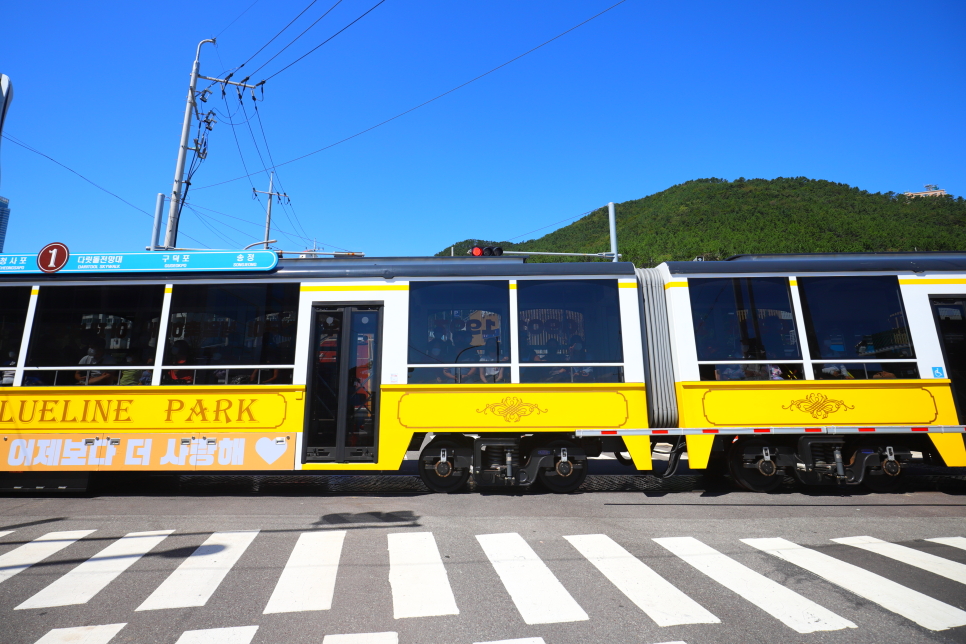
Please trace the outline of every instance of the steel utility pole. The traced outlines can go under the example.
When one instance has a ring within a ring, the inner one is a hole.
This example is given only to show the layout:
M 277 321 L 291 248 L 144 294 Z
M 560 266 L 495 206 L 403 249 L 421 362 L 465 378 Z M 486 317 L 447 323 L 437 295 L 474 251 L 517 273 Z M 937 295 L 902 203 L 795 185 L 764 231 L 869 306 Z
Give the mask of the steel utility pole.
M 270 241 L 271 216 L 273 196 L 283 197 L 288 198 L 288 194 L 273 192 L 274 171 L 270 175 L 269 191 L 260 191 L 253 188 L 253 193 L 259 193 L 266 194 L 268 198 L 266 217 L 264 244 L 264 249 L 268 250 Z
M 206 43 L 213 43 L 217 41 L 213 38 L 201 41 L 198 45 L 190 78 L 182 131 L 170 201 L 170 205 L 165 238 L 164 248 L 175 248 L 177 243 L 177 237 L 180 213 L 182 202 L 185 164 L 188 151 L 198 151 L 198 147 L 188 148 L 191 125 L 192 111 L 200 119 L 196 106 L 196 86 L 199 78 L 228 85 L 228 84 L 251 89 L 257 87 L 243 82 L 232 82 L 230 78 L 220 79 L 200 76 L 200 53 L 202 45 Z
M 608 206 L 609 224 L 612 262 L 618 262 L 619 258 L 617 250 L 617 236 L 616 227 L 615 204 L 609 201 Z

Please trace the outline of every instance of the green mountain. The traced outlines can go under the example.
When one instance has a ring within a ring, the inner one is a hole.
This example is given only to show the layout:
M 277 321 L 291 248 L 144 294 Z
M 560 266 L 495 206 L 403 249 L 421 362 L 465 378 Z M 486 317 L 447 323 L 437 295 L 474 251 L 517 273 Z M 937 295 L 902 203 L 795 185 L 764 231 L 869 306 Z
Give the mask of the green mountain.
M 640 266 L 654 266 L 667 260 L 720 259 L 740 253 L 772 253 L 966 250 L 966 200 L 950 196 L 910 198 L 896 193 L 871 193 L 849 185 L 802 177 L 739 180 L 731 181 L 716 178 L 692 180 L 641 199 L 616 204 L 619 251 L 625 260 Z M 474 244 L 502 246 L 506 250 L 597 253 L 610 250 L 606 206 L 542 237 L 519 243 L 467 240 L 455 244 L 455 254 L 464 255 Z M 534 256 L 529 261 L 585 261 L 580 258 L 554 258 Z M 450 247 L 436 255 L 450 255 Z

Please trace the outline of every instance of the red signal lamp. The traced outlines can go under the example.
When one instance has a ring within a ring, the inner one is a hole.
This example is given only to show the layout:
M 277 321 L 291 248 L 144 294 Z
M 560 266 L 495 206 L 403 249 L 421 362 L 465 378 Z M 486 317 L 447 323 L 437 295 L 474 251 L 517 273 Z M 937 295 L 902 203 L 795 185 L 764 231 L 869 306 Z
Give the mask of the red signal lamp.
M 469 254 L 475 257 L 486 256 L 501 256 L 504 250 L 500 247 L 493 247 L 489 246 L 485 247 L 475 246 L 470 249 Z

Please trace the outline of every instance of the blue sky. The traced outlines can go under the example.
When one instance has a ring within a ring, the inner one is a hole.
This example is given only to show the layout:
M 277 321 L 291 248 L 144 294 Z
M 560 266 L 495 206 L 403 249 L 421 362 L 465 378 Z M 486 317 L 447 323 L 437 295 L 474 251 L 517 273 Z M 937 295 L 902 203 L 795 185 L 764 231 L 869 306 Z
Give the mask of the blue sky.
M 966 3 L 950 2 L 627 2 L 539 50 L 440 100 L 343 144 L 278 169 L 295 210 L 274 209 L 280 249 L 300 250 L 311 237 L 327 250 L 361 250 L 370 255 L 426 255 L 464 238 L 512 239 L 605 204 L 639 198 L 693 178 L 803 176 L 846 183 L 874 192 L 919 190 L 929 182 L 964 196 L 966 73 Z M 201 73 L 213 76 L 242 63 L 299 13 L 311 0 L 260 0 L 229 26 L 253 1 L 55 2 L 36 0 L 4 5 L 0 71 L 11 77 L 16 93 L 4 130 L 150 213 L 157 194 L 171 187 L 190 68 L 198 40 L 218 34 L 218 46 L 203 48 Z M 343 139 L 444 92 L 540 44 L 613 4 L 616 0 L 389 0 L 316 52 L 267 82 L 259 106 L 272 157 L 279 164 Z M 63 241 L 75 251 L 137 251 L 149 241 L 151 219 L 49 161 L 5 140 L 0 144 L 1 190 L 13 209 L 4 252 L 35 252 L 49 241 Z M 217 115 L 207 158 L 196 175 L 189 201 L 210 219 L 185 210 L 180 246 L 238 247 L 261 239 L 265 203 L 253 201 L 249 179 L 206 187 L 245 174 L 232 127 Z M 343 0 L 330 14 L 253 78 L 259 80 L 282 68 L 366 11 L 378 0 Z M 320 0 L 240 73 L 259 66 L 337 1 Z M 249 172 L 263 168 L 247 125 L 234 128 Z M 207 104 L 224 114 L 239 107 L 216 93 Z M 269 161 L 256 120 L 251 121 L 264 161 Z M 267 173 L 250 178 L 259 190 L 267 189 Z

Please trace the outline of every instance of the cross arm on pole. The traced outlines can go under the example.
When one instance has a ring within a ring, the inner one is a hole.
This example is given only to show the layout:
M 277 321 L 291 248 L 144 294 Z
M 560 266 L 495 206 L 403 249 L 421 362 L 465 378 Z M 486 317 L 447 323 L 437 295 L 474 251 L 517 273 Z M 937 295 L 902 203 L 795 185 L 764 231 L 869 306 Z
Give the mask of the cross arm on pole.
M 199 76 L 200 79 L 206 80 L 219 83 L 238 86 L 251 89 L 255 89 L 259 86 L 258 84 L 254 85 L 247 84 L 233 81 L 225 79 L 221 79 L 204 76 Z

